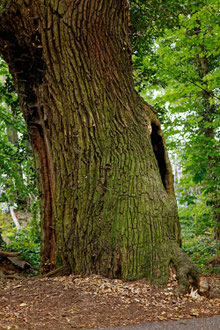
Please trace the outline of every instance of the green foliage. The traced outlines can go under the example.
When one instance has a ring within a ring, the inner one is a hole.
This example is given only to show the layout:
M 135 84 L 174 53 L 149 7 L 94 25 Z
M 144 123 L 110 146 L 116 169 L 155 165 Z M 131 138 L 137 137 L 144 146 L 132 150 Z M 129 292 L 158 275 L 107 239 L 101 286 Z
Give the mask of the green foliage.
M 150 47 L 150 51 L 138 59 L 142 62 L 138 67 L 151 68 L 154 72 L 153 78 L 147 85 L 141 80 L 137 80 L 137 89 L 141 91 L 142 96 L 158 110 L 159 117 L 163 124 L 168 149 L 171 154 L 178 155 L 178 163 L 182 169 L 182 179 L 177 185 L 177 196 L 179 200 L 181 214 L 181 207 L 184 202 L 190 212 L 202 200 L 202 208 L 204 215 L 198 218 L 198 223 L 202 224 L 206 221 L 212 226 L 217 226 L 219 191 L 219 123 L 220 76 L 219 63 L 219 36 L 220 28 L 218 23 L 219 7 L 218 1 L 214 0 L 198 1 L 186 1 L 181 4 L 177 1 L 175 7 L 172 1 L 168 2 L 153 1 L 149 3 L 154 4 L 156 12 L 161 8 L 158 18 L 167 13 L 172 18 L 161 22 L 159 32 L 155 25 L 157 19 L 153 20 L 150 29 L 148 25 L 150 18 L 142 15 L 142 24 L 147 26 L 146 33 L 151 30 L 151 43 L 145 48 Z M 148 4 L 137 1 L 146 9 Z M 138 75 L 135 71 L 134 78 Z M 144 38 L 142 46 L 144 48 Z
M 32 216 L 29 225 L 29 230 L 30 240 L 35 243 L 39 245 L 40 243 L 41 238 L 41 234 L 40 215 L 40 209 L 39 200 L 34 200 L 36 201 L 32 201 L 31 206 L 31 212 Z
M 137 89 L 140 92 L 146 88 L 150 89 L 151 86 L 159 83 L 163 85 L 165 82 L 157 75 L 158 67 L 157 68 L 158 60 L 158 56 L 155 51 L 155 40 L 159 37 L 163 35 L 165 28 L 171 28 L 176 25 L 177 25 L 179 20 L 178 13 L 185 10 L 185 3 L 179 0 L 166 0 L 162 1 L 158 0 L 152 0 L 148 1 L 142 0 L 131 0 L 131 7 L 130 11 L 132 27 L 132 44 L 134 51 L 133 59 L 135 71 L 134 75 Z
M 31 218 L 26 226 L 21 228 L 21 230 L 17 231 L 12 222 L 9 215 L 0 211 L 0 230 L 2 237 L 6 238 L 9 243 L 6 245 L 5 243 L 1 246 L 5 249 L 11 251 L 16 251 L 21 252 L 21 258 L 22 258 L 31 264 L 34 268 L 38 269 L 40 262 L 40 229 L 39 208 L 38 203 L 34 203 L 33 207 L 35 210 L 34 216 Z
M 32 218 L 25 227 L 18 231 L 16 229 L 11 221 L 10 216 L 3 213 L 0 214 L 0 231 L 3 237 L 6 237 L 10 243 L 6 245 L 1 240 L 1 244 L 6 249 L 13 251 L 17 251 L 21 252 L 21 257 L 30 263 L 33 267 L 38 268 L 40 260 L 40 231 L 39 208 L 38 202 L 36 199 L 37 193 L 35 175 L 32 152 L 27 131 L 25 122 L 22 113 L 18 104 L 18 98 L 10 75 L 6 63 L 0 59 L 0 151 L 0 201 L 21 208 L 29 209 L 32 214 Z
M 189 236 L 190 232 L 192 237 L 202 235 L 214 235 L 215 223 L 212 216 L 212 209 L 210 205 L 208 205 L 207 200 L 205 195 L 188 194 L 183 197 L 179 196 L 179 200 L 183 203 L 179 207 L 179 211 L 180 221 L 183 228 L 182 232 L 188 234 Z
M 182 231 L 183 248 L 186 253 L 190 255 L 192 259 L 201 269 L 205 273 L 214 273 L 219 271 L 207 265 L 210 259 L 218 255 L 220 246 L 220 242 L 214 239 L 216 224 L 212 208 L 213 198 L 209 199 L 205 192 L 201 192 L 201 188 L 192 181 L 192 176 L 186 175 L 181 178 L 176 187 L 176 191 L 179 203 L 179 214 Z
M 0 61 L 0 130 L 0 202 L 6 202 L 12 205 L 14 204 L 20 207 L 26 206 L 29 199 L 37 195 L 35 179 L 35 173 L 33 163 L 33 158 L 26 126 L 20 109 L 18 103 L 18 99 L 14 89 L 11 76 L 10 77 L 6 63 L 1 58 Z
M 33 267 L 37 269 L 39 268 L 40 260 L 40 244 L 35 242 L 31 241 L 31 237 L 30 232 L 28 229 L 24 229 L 16 233 L 12 234 L 10 237 L 10 244 L 6 246 L 6 249 L 10 251 L 16 251 L 21 252 L 21 255 L 20 255 L 23 260 L 25 260 L 30 263 Z
M 205 236 L 194 237 L 188 238 L 183 236 L 183 250 L 190 256 L 194 263 L 198 265 L 204 274 L 205 273 L 215 273 L 219 274 L 219 270 L 208 266 L 208 264 L 211 258 L 216 256 L 220 250 L 220 241 L 215 240 L 214 241 L 213 236 L 209 237 Z

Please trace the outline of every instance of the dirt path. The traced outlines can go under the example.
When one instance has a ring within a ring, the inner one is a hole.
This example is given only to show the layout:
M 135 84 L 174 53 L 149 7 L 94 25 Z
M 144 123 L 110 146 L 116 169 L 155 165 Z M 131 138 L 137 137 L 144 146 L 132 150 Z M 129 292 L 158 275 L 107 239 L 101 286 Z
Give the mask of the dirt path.
M 0 329 L 28 329 L 32 330 L 39 329 L 55 330 L 101 328 L 148 322 L 155 322 L 167 320 L 180 320 L 188 318 L 206 317 L 220 314 L 220 277 L 215 277 L 211 278 L 211 282 L 212 290 L 209 298 L 202 297 L 194 301 L 190 295 L 179 297 L 176 291 L 177 286 L 176 281 L 169 282 L 168 286 L 164 288 L 156 288 L 150 285 L 144 280 L 126 283 L 119 280 L 111 280 L 94 275 L 86 278 L 69 276 L 70 277 L 58 277 L 53 279 L 43 278 L 44 279 L 37 278 L 8 281 L 1 284 L 0 291 Z

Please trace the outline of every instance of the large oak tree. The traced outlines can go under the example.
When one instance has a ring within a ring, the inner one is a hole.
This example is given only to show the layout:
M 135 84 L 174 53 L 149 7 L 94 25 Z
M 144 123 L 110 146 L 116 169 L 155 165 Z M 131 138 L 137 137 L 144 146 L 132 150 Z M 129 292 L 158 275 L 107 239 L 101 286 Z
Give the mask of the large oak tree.
M 196 270 L 180 249 L 180 229 L 175 198 L 173 190 L 172 173 L 160 125 L 155 113 L 135 92 L 132 77 L 131 50 L 129 40 L 129 5 L 127 0 L 9 0 L 1 2 L 0 17 L 0 51 L 8 64 L 15 83 L 29 132 L 34 152 L 42 203 L 42 267 L 45 272 L 61 266 L 76 274 L 98 273 L 105 276 L 135 279 L 145 277 L 160 284 L 166 283 L 169 275 L 169 263 L 174 263 L 181 286 L 187 286 L 187 275 L 191 274 L 195 279 L 198 275 Z

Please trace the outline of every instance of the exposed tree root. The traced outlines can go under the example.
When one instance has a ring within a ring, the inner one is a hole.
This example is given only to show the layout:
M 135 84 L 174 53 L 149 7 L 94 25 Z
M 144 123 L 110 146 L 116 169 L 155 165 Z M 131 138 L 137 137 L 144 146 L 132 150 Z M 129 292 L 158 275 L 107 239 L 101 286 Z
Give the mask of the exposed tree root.
M 18 275 L 21 274 L 22 277 L 22 272 L 26 269 L 28 268 L 32 268 L 31 265 L 27 262 L 23 260 L 18 257 L 21 253 L 22 252 L 13 252 L 0 250 L 0 280 L 15 279 L 17 279 L 22 278 Z
M 20 255 L 22 253 L 20 252 L 14 252 L 4 251 L 0 250 L 0 257 L 7 257 L 5 258 L 10 257 L 16 257 Z
M 0 269 L 0 280 L 5 279 L 19 279 L 20 278 L 18 274 L 17 273 L 15 274 L 4 274 Z
M 172 257 L 171 262 L 173 262 L 173 264 L 176 270 L 176 272 L 178 284 L 179 293 L 182 294 L 186 293 L 189 289 L 190 283 L 193 287 L 198 288 L 199 276 L 200 278 L 201 273 L 199 269 L 197 267 L 192 261 L 182 250 L 176 242 L 172 242 Z
M 178 283 L 179 293 L 184 294 L 188 292 L 191 285 L 196 290 L 199 286 L 199 281 L 201 273 L 197 267 L 192 261 L 182 250 L 176 241 L 170 241 L 171 246 L 169 251 L 171 256 L 170 261 L 173 265 L 176 271 L 176 276 Z M 71 270 L 66 264 L 50 272 L 43 275 L 43 277 L 65 276 L 71 274 Z
M 43 277 L 48 277 L 59 276 L 63 276 L 70 275 L 71 273 L 71 271 L 69 267 L 65 265 L 63 266 L 62 266 L 50 272 L 43 275 Z

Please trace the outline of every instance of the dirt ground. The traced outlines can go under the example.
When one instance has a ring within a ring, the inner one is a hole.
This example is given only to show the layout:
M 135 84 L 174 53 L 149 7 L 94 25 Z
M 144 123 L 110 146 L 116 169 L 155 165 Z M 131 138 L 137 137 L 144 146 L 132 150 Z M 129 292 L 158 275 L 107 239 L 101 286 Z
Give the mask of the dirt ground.
M 163 288 L 157 288 L 149 284 L 144 280 L 132 282 L 124 282 L 120 280 L 111 280 L 95 275 L 87 277 L 74 277 L 74 276 L 50 278 L 42 278 L 36 277 L 27 279 L 11 280 L 2 280 L 0 288 L 0 329 L 45 329 L 49 330 L 68 329 L 80 329 L 101 328 L 113 326 L 126 325 L 145 322 L 155 322 L 169 320 L 180 320 L 186 318 L 194 318 L 211 316 L 220 314 L 220 276 L 209 277 L 211 288 L 209 297 L 203 297 L 191 294 L 180 297 L 177 293 L 177 284 L 174 278 L 170 280 L 167 286 Z

